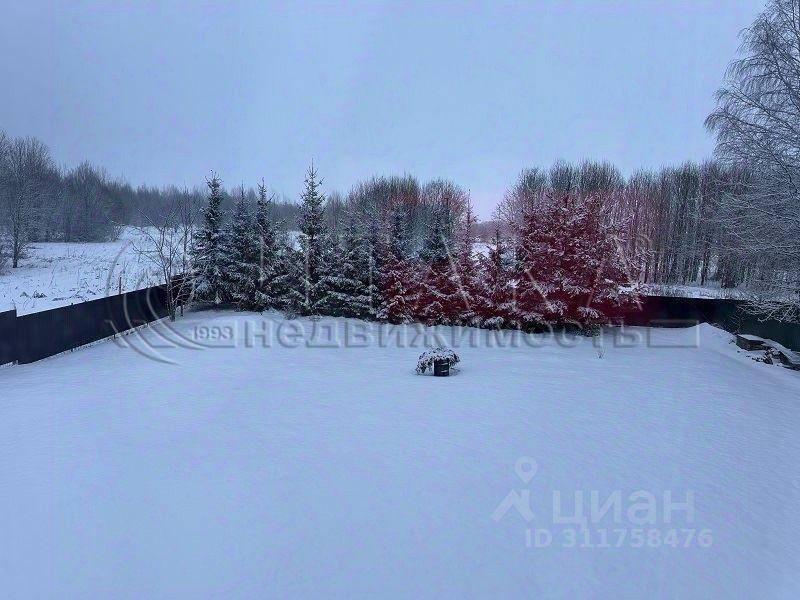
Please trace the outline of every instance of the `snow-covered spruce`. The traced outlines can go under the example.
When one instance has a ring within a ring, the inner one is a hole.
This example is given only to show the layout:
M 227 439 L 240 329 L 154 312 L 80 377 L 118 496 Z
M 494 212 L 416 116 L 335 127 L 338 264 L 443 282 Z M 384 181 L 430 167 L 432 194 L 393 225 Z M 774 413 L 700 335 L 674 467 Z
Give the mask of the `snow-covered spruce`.
M 195 299 L 219 303 L 228 299 L 225 295 L 226 284 L 225 280 L 226 256 L 227 251 L 222 223 L 224 216 L 221 207 L 222 201 L 221 180 L 213 173 L 211 178 L 207 182 L 209 190 L 208 206 L 202 212 L 202 222 L 194 238 L 194 245 L 191 251 L 192 259 Z
M 446 361 L 450 367 L 460 362 L 458 355 L 451 349 L 440 346 L 426 351 L 419 357 L 416 369 L 416 374 L 424 374 L 429 370 L 433 370 L 434 361 Z
M 409 248 L 411 244 L 406 227 L 406 214 L 403 207 L 396 207 L 391 210 L 385 242 L 380 247 L 380 263 L 381 270 L 378 275 L 380 305 L 376 315 L 378 320 L 396 324 L 411 323 L 413 319 L 412 311 L 416 302 L 417 287 L 416 266 L 410 258 Z
M 376 314 L 371 305 L 371 266 L 372 258 L 367 238 L 355 214 L 351 212 L 346 217 L 346 224 L 329 257 L 325 285 L 326 295 L 322 303 L 322 310 L 329 315 L 373 320 Z
M 255 217 L 260 248 L 259 278 L 256 295 L 256 302 L 261 309 L 280 308 L 284 306 L 286 293 L 283 291 L 286 285 L 287 275 L 283 259 L 282 245 L 284 245 L 277 227 L 271 214 L 272 204 L 272 197 L 268 196 L 266 186 L 263 180 L 258 187 L 258 198 L 256 205 Z
M 299 278 L 299 288 L 293 290 L 294 298 L 292 303 L 301 315 L 319 315 L 325 312 L 325 302 L 330 281 L 332 262 L 331 258 L 334 251 L 332 240 L 325 222 L 325 196 L 320 190 L 321 183 L 312 163 L 306 178 L 305 188 L 301 196 L 300 234 L 298 238 L 301 253 L 296 258 L 302 258 L 302 264 L 294 266 Z
M 260 272 L 261 242 L 255 217 L 250 211 L 243 186 L 231 218 L 224 228 L 224 242 L 223 277 L 225 296 L 235 302 L 239 310 L 256 310 L 260 308 L 259 287 Z

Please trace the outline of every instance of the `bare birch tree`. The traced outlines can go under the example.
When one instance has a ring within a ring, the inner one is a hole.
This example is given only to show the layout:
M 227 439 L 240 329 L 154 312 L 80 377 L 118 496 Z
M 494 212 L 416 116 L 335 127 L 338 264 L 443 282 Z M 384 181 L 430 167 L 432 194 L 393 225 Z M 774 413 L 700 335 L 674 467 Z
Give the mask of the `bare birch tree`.
M 726 194 L 722 208 L 723 223 L 738 252 L 748 256 L 752 262 L 768 262 L 771 267 L 758 283 L 761 293 L 753 308 L 766 316 L 789 321 L 800 321 L 800 152 L 800 0 L 770 0 L 765 10 L 742 35 L 741 56 L 729 66 L 724 86 L 717 92 L 717 107 L 705 123 L 717 135 L 717 154 L 723 161 L 742 167 L 754 175 L 737 193 Z
M 4 131 L 0 130 L 0 275 L 5 273 L 8 264 L 7 243 L 6 237 L 4 233 L 3 220 L 5 209 L 5 200 L 4 180 L 7 167 L 8 139 Z

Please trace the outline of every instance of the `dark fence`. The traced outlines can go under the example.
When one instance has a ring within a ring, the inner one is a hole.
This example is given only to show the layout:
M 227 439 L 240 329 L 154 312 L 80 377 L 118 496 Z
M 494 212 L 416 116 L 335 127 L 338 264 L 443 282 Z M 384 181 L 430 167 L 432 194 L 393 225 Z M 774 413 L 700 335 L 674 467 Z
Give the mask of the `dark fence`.
M 16 326 L 17 318 L 16 311 L 12 311 L 0 312 L 0 365 L 15 361 L 17 356 L 16 351 L 16 345 L 17 335 Z
M 28 363 L 88 344 L 168 316 L 167 292 L 164 286 L 157 286 L 55 309 L 19 316 L 14 311 L 0 312 L 0 365 L 11 362 Z M 748 333 L 771 339 L 793 350 L 800 350 L 800 325 L 761 320 L 745 311 L 743 301 L 724 299 L 702 299 L 656 296 L 642 297 L 641 307 L 616 315 L 627 325 L 674 327 L 687 326 L 702 322 L 716 324 L 733 333 Z
M 745 309 L 746 302 L 741 300 L 692 298 L 653 296 L 643 296 L 640 309 L 626 311 L 620 315 L 625 324 L 664 327 L 679 327 L 701 322 L 715 324 L 732 333 L 744 333 L 756 335 L 773 340 L 793 350 L 800 350 L 800 324 L 784 323 L 772 320 L 762 321 L 756 316 L 748 313 Z
M 0 312 L 0 365 L 9 362 L 29 363 L 106 338 L 113 335 L 159 319 L 168 315 L 167 293 L 164 287 L 157 286 L 59 308 L 18 316 L 15 311 Z

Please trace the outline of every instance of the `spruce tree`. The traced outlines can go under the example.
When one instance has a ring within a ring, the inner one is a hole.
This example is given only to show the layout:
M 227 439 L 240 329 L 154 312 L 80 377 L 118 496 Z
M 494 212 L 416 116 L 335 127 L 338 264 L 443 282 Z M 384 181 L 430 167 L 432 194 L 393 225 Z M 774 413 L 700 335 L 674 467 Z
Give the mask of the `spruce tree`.
M 567 231 L 568 212 L 563 203 L 554 202 L 551 201 L 527 212 L 524 217 L 517 245 L 515 271 L 514 275 L 516 296 L 514 319 L 517 326 L 525 330 L 545 328 L 550 324 L 561 323 L 565 319 L 566 307 L 560 292 Z
M 422 263 L 422 272 L 414 309 L 414 315 L 416 319 L 429 325 L 444 324 L 458 324 L 463 308 L 463 300 L 460 296 L 457 268 L 453 261 L 452 242 L 452 227 L 450 218 L 443 209 L 437 207 L 427 227 L 427 232 L 420 255 Z
M 380 285 L 384 267 L 382 247 L 383 243 L 383 223 L 381 219 L 369 214 L 362 208 L 356 212 L 359 225 L 359 229 L 363 244 L 365 271 L 362 279 L 366 287 L 369 297 L 369 314 L 371 318 L 375 318 L 381 305 L 382 299 Z
M 455 264 L 458 288 L 460 299 L 460 312 L 457 320 L 464 325 L 479 325 L 481 318 L 479 307 L 479 290 L 481 283 L 480 273 L 474 251 L 474 245 L 476 241 L 475 230 L 477 219 L 473 213 L 471 204 L 468 200 L 459 231 L 456 260 Z
M 225 243 L 224 272 L 224 279 L 227 297 L 234 302 L 240 310 L 257 310 L 261 308 L 259 300 L 259 279 L 260 245 L 258 227 L 256 220 L 250 210 L 245 195 L 243 185 L 239 197 L 233 211 L 232 217 L 226 229 Z
M 302 259 L 299 295 L 299 313 L 307 315 L 317 315 L 322 313 L 327 283 L 324 279 L 328 269 L 326 262 L 330 255 L 330 241 L 324 219 L 324 211 L 325 195 L 320 191 L 321 183 L 317 178 L 317 173 L 312 163 L 305 181 L 305 188 L 301 196 L 301 209 L 299 242 Z
M 405 211 L 398 206 L 390 215 L 386 240 L 381 249 L 381 273 L 379 281 L 381 301 L 376 315 L 379 320 L 395 324 L 407 323 L 412 321 L 417 289 L 417 273 L 413 263 L 409 257 L 409 242 L 405 222 Z
M 221 181 L 213 172 L 211 179 L 207 180 L 209 191 L 208 205 L 202 212 L 202 221 L 201 225 L 195 234 L 191 254 L 195 296 L 198 300 L 219 303 L 228 300 L 225 293 L 224 263 L 225 259 L 225 244 L 223 228 L 223 213 L 221 207 L 222 198 Z
M 354 213 L 350 213 L 346 218 L 344 229 L 328 264 L 328 273 L 324 279 L 326 296 L 324 302 L 325 314 L 364 319 L 375 317 L 371 304 L 371 258 L 369 244 L 364 227 L 360 226 Z
M 449 216 L 445 215 L 445 210 L 439 207 L 435 207 L 426 224 L 425 236 L 419 253 L 419 257 L 424 263 L 429 264 L 441 263 L 450 259 L 451 253 L 452 233 L 449 220 Z
M 619 308 L 631 305 L 638 299 L 637 295 L 635 277 L 628 273 L 625 255 L 624 229 L 615 222 L 610 213 L 610 209 L 603 201 L 603 195 L 594 194 L 579 198 L 569 225 L 571 237 L 574 241 L 567 265 L 571 278 L 569 282 L 567 314 L 571 321 L 590 326 L 607 324 Z
M 256 294 L 256 302 L 261 310 L 283 307 L 283 296 L 286 292 L 284 284 L 286 275 L 282 259 L 280 237 L 271 214 L 271 199 L 268 195 L 263 179 L 258 188 L 258 197 L 255 217 L 257 234 L 259 241 L 259 273 Z
M 490 245 L 488 255 L 480 258 L 481 277 L 477 303 L 483 326 L 490 328 L 502 328 L 511 325 L 513 321 L 513 311 L 514 289 L 511 279 L 511 262 L 507 246 L 501 235 L 500 229 L 497 225 Z
M 288 235 L 283 234 L 284 241 L 279 245 L 278 262 L 278 274 L 273 281 L 274 295 L 278 303 L 278 307 L 291 317 L 304 313 L 305 307 L 305 258 L 302 252 L 292 244 L 292 241 Z
M 606 323 L 615 307 L 629 303 L 635 295 L 624 286 L 630 282 L 626 275 L 622 253 L 619 249 L 621 241 L 621 231 L 614 225 L 599 196 L 585 196 L 572 193 L 550 201 L 526 215 L 517 251 L 516 284 L 516 316 L 521 326 L 529 328 L 546 324 L 592 326 Z

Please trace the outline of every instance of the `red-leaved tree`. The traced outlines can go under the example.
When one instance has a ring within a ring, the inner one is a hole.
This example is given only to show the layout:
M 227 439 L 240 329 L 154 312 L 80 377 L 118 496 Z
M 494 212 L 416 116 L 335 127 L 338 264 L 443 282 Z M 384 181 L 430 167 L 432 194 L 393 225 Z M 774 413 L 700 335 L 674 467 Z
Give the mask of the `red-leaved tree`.
M 615 310 L 636 300 L 635 274 L 629 274 L 629 267 L 625 261 L 623 229 L 613 221 L 600 195 L 567 194 L 550 200 L 542 206 L 526 214 L 518 242 L 515 281 L 516 300 L 514 313 L 516 322 L 522 328 L 529 329 L 554 324 L 588 326 L 607 323 Z

